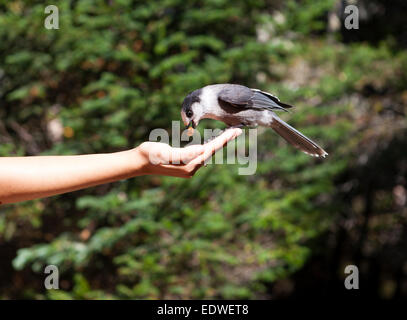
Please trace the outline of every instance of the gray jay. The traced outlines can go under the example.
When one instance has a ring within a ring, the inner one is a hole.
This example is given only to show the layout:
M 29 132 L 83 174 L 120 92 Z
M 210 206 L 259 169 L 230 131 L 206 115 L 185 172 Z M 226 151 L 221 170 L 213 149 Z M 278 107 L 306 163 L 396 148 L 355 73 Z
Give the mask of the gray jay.
M 277 97 L 269 93 L 256 89 L 252 89 L 241 85 L 231 84 L 216 84 L 206 86 L 200 89 L 195 90 L 186 96 L 182 104 L 181 116 L 184 123 L 188 128 L 195 128 L 201 119 L 208 118 L 222 121 L 229 126 L 237 127 L 248 126 L 256 126 L 258 125 L 272 128 L 290 144 L 311 156 L 324 157 L 328 154 L 315 143 L 297 130 L 286 123 L 275 114 L 275 111 L 285 111 L 292 106 L 281 102 Z

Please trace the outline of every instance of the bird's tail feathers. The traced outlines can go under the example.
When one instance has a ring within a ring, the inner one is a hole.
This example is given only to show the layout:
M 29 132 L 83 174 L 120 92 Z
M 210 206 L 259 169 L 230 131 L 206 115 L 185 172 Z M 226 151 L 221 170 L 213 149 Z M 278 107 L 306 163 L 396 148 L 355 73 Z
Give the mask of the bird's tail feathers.
M 272 122 L 270 126 L 273 129 L 290 144 L 304 152 L 312 156 L 319 157 L 324 157 L 329 154 L 325 151 L 315 143 L 300 132 L 288 124 L 278 117 L 274 116 Z

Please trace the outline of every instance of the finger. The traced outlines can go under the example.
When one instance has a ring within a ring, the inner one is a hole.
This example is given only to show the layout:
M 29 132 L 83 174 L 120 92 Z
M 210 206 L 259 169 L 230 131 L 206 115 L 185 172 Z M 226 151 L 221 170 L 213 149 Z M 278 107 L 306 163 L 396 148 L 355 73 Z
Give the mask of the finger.
M 182 165 L 164 164 L 160 166 L 160 173 L 165 175 L 186 178 L 193 176 L 198 169 L 204 164 L 205 160 L 209 158 L 218 150 L 223 147 L 231 140 L 235 138 L 242 133 L 242 130 L 238 128 L 232 128 L 234 129 L 229 129 L 216 138 L 210 142 L 202 146 L 204 152 L 199 156 L 193 159 L 187 165 L 183 166 Z M 197 148 L 198 151 L 200 148 Z
M 150 163 L 157 165 L 160 164 L 185 164 L 202 154 L 204 151 L 204 146 L 200 145 L 193 145 L 183 148 L 173 148 L 168 145 L 163 143 L 159 144 L 157 142 L 154 149 L 149 151 L 149 157 Z
M 169 162 L 170 148 L 167 144 L 157 142 L 155 143 L 151 143 L 149 148 L 147 150 L 148 157 L 150 164 L 157 165 L 164 163 L 168 163 Z
M 241 134 L 242 134 L 242 130 L 239 128 L 234 128 L 232 129 L 228 129 L 223 133 L 219 136 L 215 138 L 215 139 L 204 145 L 205 149 L 204 153 L 199 157 L 190 162 L 192 163 L 202 164 L 208 159 L 217 151 L 225 146 L 229 141 L 234 139 Z
M 215 152 L 224 147 L 229 141 L 234 139 L 243 132 L 240 128 L 234 128 L 232 129 L 228 129 L 223 133 L 219 136 L 205 145 L 205 151 L 204 156 L 208 157 L 212 156 Z
M 186 164 L 190 162 L 191 160 L 196 158 L 203 153 L 205 149 L 203 145 L 193 145 L 183 148 L 171 148 L 170 151 L 170 159 L 169 159 L 171 164 Z

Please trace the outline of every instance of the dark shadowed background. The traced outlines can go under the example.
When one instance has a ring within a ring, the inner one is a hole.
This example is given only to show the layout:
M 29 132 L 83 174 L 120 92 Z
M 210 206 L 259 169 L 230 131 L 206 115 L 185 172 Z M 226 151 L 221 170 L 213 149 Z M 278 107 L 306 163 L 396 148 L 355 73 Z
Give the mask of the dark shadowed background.
M 3 2 L 0 6 L 0 156 L 17 156 L 114 152 L 131 148 L 146 140 L 153 128 L 171 128 L 171 120 L 180 120 L 180 107 L 183 97 L 193 89 L 212 83 L 237 83 L 273 92 L 296 109 L 282 117 L 324 146 L 330 155 L 324 160 L 313 159 L 289 146 L 271 130 L 258 130 L 258 171 L 252 176 L 238 176 L 238 165 L 212 165 L 202 169 L 190 180 L 161 177 L 141 177 L 45 199 L 0 207 L 0 299 L 94 299 L 229 298 L 368 297 L 394 299 L 407 297 L 407 54 L 406 1 L 347 1 L 359 7 L 359 30 L 347 30 L 344 26 L 346 1 L 330 0 L 277 1 L 267 0 L 161 0 L 155 1 L 99 0 L 53 1 L 60 11 L 59 31 L 44 29 L 44 2 L 27 0 Z M 359 266 L 361 290 L 350 292 L 344 288 L 344 267 L 350 264 Z M 60 290 L 44 290 L 44 267 L 49 264 L 58 265 L 60 272 Z M 223 124 L 206 120 L 199 128 L 222 128 Z

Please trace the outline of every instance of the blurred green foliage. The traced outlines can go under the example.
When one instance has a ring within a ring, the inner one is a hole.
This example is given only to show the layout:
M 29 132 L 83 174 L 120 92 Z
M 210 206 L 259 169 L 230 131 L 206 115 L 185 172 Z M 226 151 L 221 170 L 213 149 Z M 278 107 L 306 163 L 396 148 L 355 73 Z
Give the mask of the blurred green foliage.
M 320 32 L 326 29 L 325 13 L 334 6 L 334 1 L 270 2 L 265 0 L 237 1 L 221 0 L 97 1 L 55 1 L 60 13 L 60 30 L 45 30 L 44 25 L 44 4 L 40 1 L 14 1 L 0 5 L 0 155 L 71 154 L 109 152 L 131 148 L 148 139 L 149 133 L 154 128 L 171 129 L 171 120 L 178 120 L 182 99 L 190 91 L 208 84 L 230 82 L 275 92 L 282 100 L 297 106 L 293 113 L 283 117 L 321 144 L 330 154 L 326 160 L 313 159 L 288 146 L 270 130 L 259 130 L 258 170 L 254 176 L 239 176 L 236 165 L 211 165 L 201 170 L 190 181 L 163 177 L 142 177 L 41 200 L 6 206 L 0 209 L 0 254 L 7 265 L 2 269 L 14 275 L 0 286 L 0 297 L 22 297 L 59 299 L 124 298 L 141 299 L 172 298 L 252 298 L 267 297 L 269 285 L 287 277 L 303 267 L 312 252 L 312 240 L 330 231 L 345 204 L 338 197 L 337 180 L 354 164 L 369 129 L 370 117 L 382 110 L 383 105 L 366 102 L 361 106 L 358 99 L 367 85 L 378 89 L 392 85 L 396 93 L 401 93 L 407 81 L 407 56 L 405 52 L 393 53 L 385 43 L 378 47 L 362 44 L 344 45 Z M 61 272 L 61 291 L 47 291 L 42 288 L 43 269 L 46 264 L 58 265 Z M 56 137 L 51 124 L 62 125 L 62 132 Z M 221 125 L 212 121 L 203 121 L 201 128 Z

